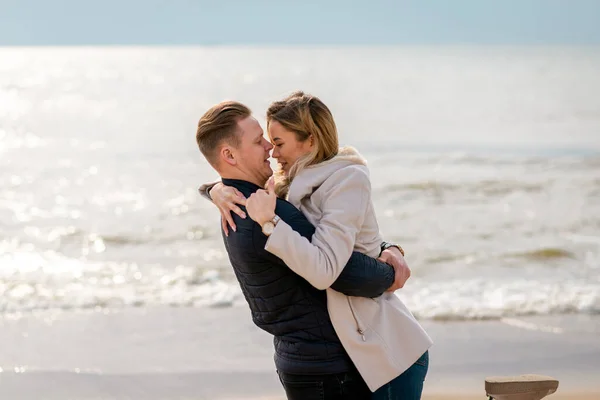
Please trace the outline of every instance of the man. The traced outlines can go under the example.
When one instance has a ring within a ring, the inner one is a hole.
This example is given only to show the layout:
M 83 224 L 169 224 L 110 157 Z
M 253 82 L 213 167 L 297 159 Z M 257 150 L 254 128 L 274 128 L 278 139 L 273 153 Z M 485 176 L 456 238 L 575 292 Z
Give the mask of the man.
M 264 249 L 269 231 L 268 222 L 262 227 L 250 219 L 232 215 L 236 230 L 226 235 L 223 230 L 223 240 L 236 276 L 251 310 L 253 320 L 256 325 L 274 336 L 275 364 L 278 371 L 285 373 L 285 379 L 280 378 L 289 399 L 309 400 L 314 398 L 337 399 L 367 399 L 371 393 L 351 362 L 334 330 L 329 317 L 325 291 L 318 290 L 288 268 L 283 261 Z M 200 151 L 221 177 L 223 185 L 232 186 L 246 198 L 263 187 L 272 173 L 268 155 L 273 146 L 264 138 L 262 129 L 247 107 L 237 102 L 224 102 L 214 106 L 203 115 L 198 124 L 196 138 Z M 395 290 L 402 286 L 407 277 L 407 269 L 399 249 L 385 242 L 381 246 L 385 255 L 382 259 L 395 263 L 395 268 L 357 252 L 353 253 L 342 273 L 331 287 L 335 290 L 350 296 L 377 297 L 387 290 Z M 309 241 L 316 230 L 301 212 L 285 200 L 277 199 L 276 214 Z

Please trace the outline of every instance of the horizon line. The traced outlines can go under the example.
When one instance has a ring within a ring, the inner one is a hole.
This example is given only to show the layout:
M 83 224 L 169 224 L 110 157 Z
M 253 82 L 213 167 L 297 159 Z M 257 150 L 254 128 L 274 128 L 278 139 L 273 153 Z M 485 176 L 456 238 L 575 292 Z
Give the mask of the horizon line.
M 241 48 L 271 47 L 275 48 L 288 47 L 399 47 L 600 47 L 600 42 L 596 43 L 487 43 L 467 42 L 445 43 L 441 42 L 437 43 L 430 43 L 321 43 L 178 43 L 169 44 L 161 43 L 109 43 L 95 44 L 91 43 L 75 44 L 6 44 L 0 43 L 0 48 L 56 48 L 69 47 L 73 48 L 108 47 L 179 47 L 183 48 L 196 47 L 218 47 Z

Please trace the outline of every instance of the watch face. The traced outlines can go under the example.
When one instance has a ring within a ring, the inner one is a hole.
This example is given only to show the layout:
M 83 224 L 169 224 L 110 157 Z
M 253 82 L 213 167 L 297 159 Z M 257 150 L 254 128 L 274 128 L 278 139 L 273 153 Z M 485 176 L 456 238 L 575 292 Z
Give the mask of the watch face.
M 262 230 L 264 234 L 268 236 L 272 233 L 274 229 L 274 225 L 273 223 L 269 221 L 264 224 Z

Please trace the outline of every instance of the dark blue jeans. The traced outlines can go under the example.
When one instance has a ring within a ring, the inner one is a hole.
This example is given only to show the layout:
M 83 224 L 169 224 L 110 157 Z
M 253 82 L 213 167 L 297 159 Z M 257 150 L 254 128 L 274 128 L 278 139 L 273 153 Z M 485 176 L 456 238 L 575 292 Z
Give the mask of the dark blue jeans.
M 371 397 L 372 400 L 420 400 L 423 388 L 424 381 L 428 371 L 429 361 L 429 357 L 428 352 L 425 352 L 413 365 L 402 374 L 387 384 L 378 389 Z
M 372 394 L 364 381 L 356 370 L 338 374 L 316 375 L 295 375 L 283 373 L 278 371 L 279 378 L 285 390 L 286 394 L 288 400 L 366 400 L 370 399 Z

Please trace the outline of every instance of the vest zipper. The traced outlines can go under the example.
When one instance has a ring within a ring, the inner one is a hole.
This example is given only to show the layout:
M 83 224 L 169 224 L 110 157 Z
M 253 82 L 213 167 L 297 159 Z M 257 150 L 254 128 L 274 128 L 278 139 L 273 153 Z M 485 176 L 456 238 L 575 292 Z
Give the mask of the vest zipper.
M 365 339 L 364 331 L 361 327 L 358 319 L 355 312 L 350 300 L 350 298 L 348 295 L 347 300 L 357 327 L 357 331 L 360 335 L 362 338 L 363 342 L 366 342 L 366 337 Z

